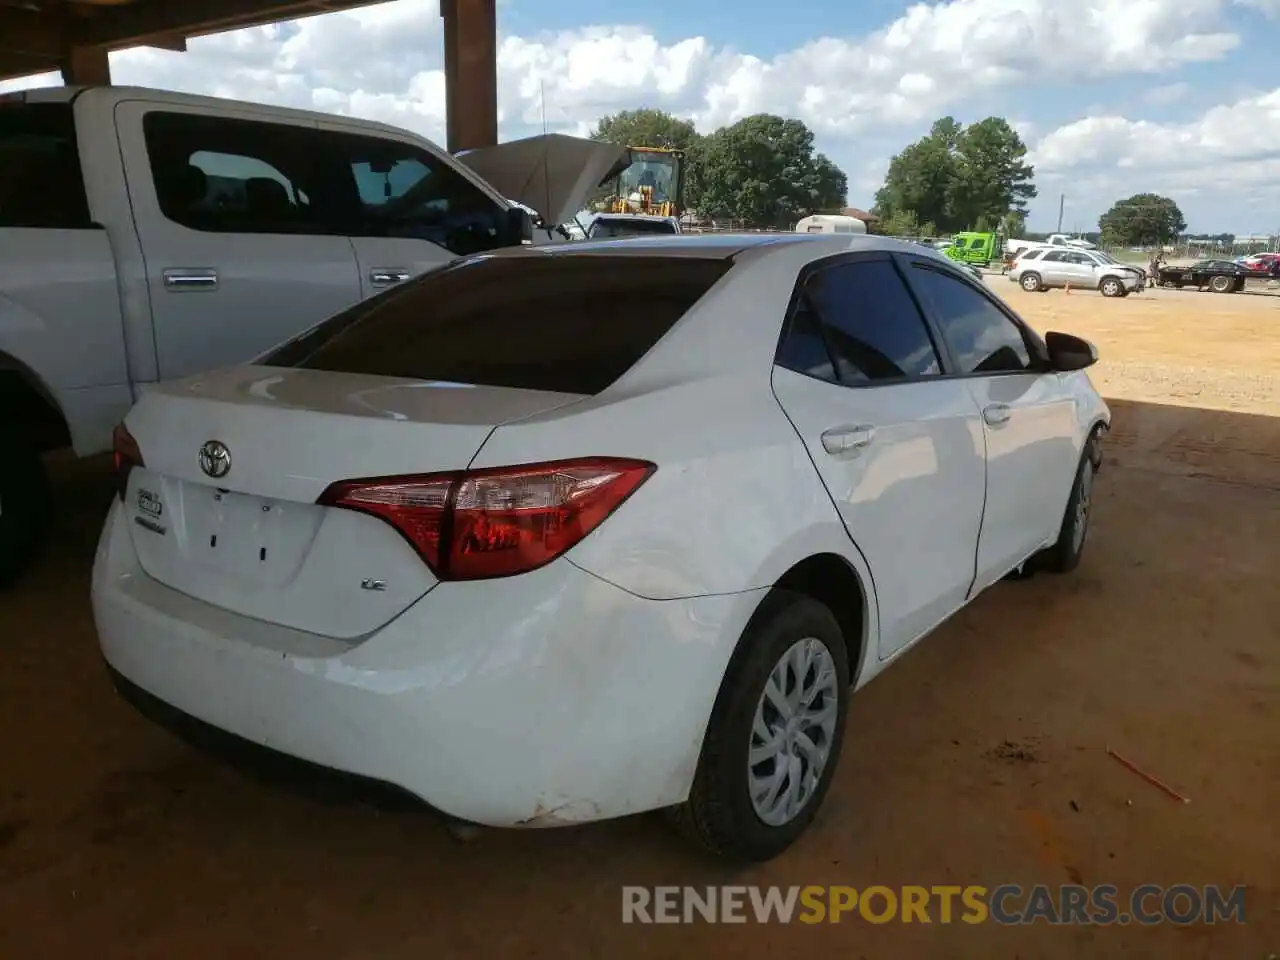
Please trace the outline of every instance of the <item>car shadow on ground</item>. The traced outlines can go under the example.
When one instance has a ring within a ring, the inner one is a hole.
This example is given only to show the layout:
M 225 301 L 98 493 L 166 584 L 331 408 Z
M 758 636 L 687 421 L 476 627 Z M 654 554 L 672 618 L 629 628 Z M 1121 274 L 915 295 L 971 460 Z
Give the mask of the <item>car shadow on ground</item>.
M 730 951 L 743 957 L 792 956 L 798 946 L 872 956 L 1261 956 L 1275 947 L 1280 749 L 1280 656 L 1275 627 L 1280 590 L 1280 418 L 1115 400 L 1088 548 L 1076 573 L 997 584 L 854 698 L 844 752 L 831 793 L 813 828 L 787 855 L 755 868 L 733 871 L 696 855 L 652 816 L 560 831 L 488 832 L 461 844 L 419 810 L 366 804 L 361 796 L 306 792 L 296 780 L 264 784 L 185 746 L 129 709 L 110 688 L 97 648 L 88 603 L 88 579 L 101 520 L 112 495 L 109 463 L 54 461 L 58 509 L 52 541 L 32 573 L 0 598 L 6 665 L 0 672 L 0 730 L 5 739 L 0 794 L 0 957 L 271 957 L 686 956 Z M 846 923 L 787 930 L 701 924 L 639 929 L 621 924 L 621 885 L 806 884 L 1031 884 L 1248 883 L 1250 924 L 1126 929 Z M 1193 798 L 1178 805 L 1107 756 L 1110 746 Z

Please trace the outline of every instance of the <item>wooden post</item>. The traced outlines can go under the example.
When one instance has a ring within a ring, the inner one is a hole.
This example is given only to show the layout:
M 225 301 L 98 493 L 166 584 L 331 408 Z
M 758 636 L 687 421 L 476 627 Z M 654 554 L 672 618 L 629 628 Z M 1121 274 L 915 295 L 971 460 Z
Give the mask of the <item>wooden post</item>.
M 70 46 L 63 55 L 60 69 L 64 84 L 70 86 L 92 86 L 111 85 L 108 48 L 102 47 Z
M 497 144 L 496 0 L 441 0 L 441 12 L 444 22 L 444 53 L 446 82 L 447 146 L 451 153 Z

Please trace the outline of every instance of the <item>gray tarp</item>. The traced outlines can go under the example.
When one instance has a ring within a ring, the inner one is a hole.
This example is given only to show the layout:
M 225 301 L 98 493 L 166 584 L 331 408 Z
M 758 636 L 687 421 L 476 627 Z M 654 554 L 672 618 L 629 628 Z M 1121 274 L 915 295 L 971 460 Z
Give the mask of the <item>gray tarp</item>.
M 625 168 L 629 162 L 629 152 L 625 147 L 558 134 L 545 134 L 460 153 L 456 157 L 489 183 L 504 197 L 537 211 L 550 226 L 568 222 L 582 209 L 596 187 Z

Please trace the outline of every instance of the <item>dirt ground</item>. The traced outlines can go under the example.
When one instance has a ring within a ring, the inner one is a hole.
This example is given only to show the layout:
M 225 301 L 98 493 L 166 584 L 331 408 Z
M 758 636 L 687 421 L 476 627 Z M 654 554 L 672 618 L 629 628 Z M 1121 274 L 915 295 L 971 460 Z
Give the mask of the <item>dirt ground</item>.
M 86 593 L 92 552 L 109 489 L 101 465 L 61 466 L 57 539 L 34 574 L 0 600 L 0 960 L 48 958 L 341 958 L 792 957 L 802 950 L 849 958 L 1265 958 L 1280 946 L 1280 298 L 1157 292 L 1117 302 L 1079 293 L 1027 295 L 997 277 L 991 284 L 1039 328 L 1071 330 L 1095 340 L 1104 356 L 1094 379 L 1112 401 L 1115 418 L 1086 557 L 1075 575 L 999 584 L 856 697 L 835 786 L 815 827 L 794 850 L 766 866 L 732 873 L 697 857 L 651 816 L 563 832 L 490 832 L 460 844 L 427 814 L 309 796 L 261 784 L 190 750 L 133 714 L 110 690 L 97 653 Z M 888 924 L 623 926 L 622 884 L 1049 884 L 1072 883 L 1247 884 L 1246 923 L 1154 928 Z M 1106 755 L 1109 745 L 1191 797 L 1190 805 L 1174 802 Z

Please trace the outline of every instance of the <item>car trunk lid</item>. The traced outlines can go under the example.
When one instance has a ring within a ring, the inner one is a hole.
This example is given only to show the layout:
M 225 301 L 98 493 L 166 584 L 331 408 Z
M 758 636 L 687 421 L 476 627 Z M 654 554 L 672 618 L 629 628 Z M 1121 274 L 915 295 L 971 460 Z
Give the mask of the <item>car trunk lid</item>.
M 412 548 L 389 524 L 370 516 L 315 503 L 330 483 L 354 478 L 408 475 L 465 469 L 495 427 L 577 401 L 581 395 L 292 369 L 240 367 L 157 387 L 145 394 L 125 422 L 146 464 L 130 471 L 124 505 L 140 563 L 149 576 L 187 595 L 246 616 L 331 637 L 356 638 L 379 628 L 434 586 L 436 579 Z

